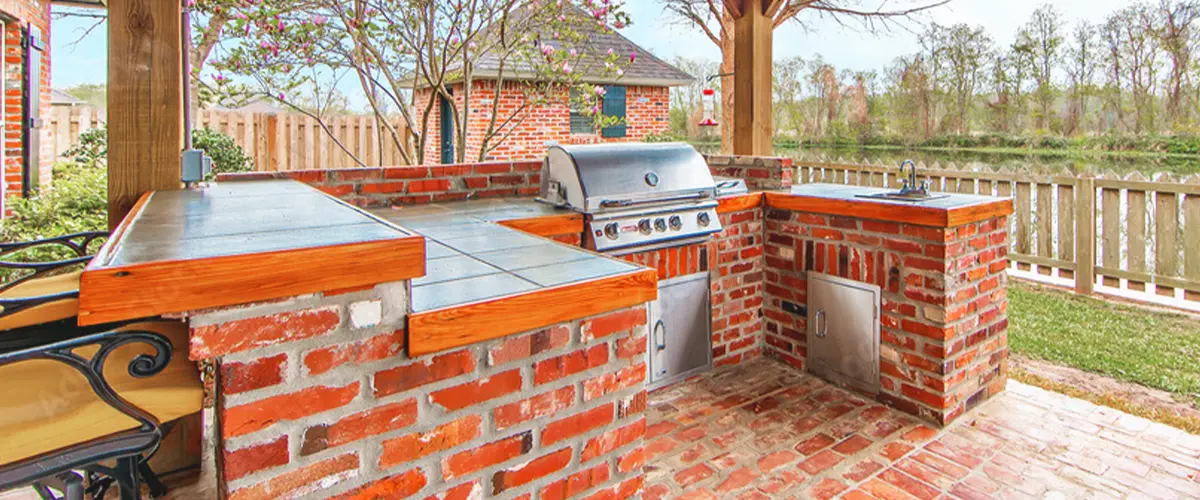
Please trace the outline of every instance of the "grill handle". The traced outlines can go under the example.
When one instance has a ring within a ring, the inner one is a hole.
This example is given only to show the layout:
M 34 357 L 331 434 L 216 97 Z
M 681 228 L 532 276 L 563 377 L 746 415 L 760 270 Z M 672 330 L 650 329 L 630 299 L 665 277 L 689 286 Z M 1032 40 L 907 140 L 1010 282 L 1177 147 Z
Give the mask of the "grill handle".
M 671 202 L 691 200 L 702 200 L 710 197 L 710 193 L 706 192 L 699 192 L 691 194 L 672 197 L 640 201 L 636 201 L 629 199 L 613 200 L 607 199 L 600 202 L 601 208 L 627 207 L 646 204 L 658 204 L 667 202 Z
M 655 324 L 653 330 L 654 338 L 656 342 L 656 348 L 661 351 L 666 349 L 666 339 L 665 324 L 660 318 Z M 660 339 L 658 334 L 661 329 L 662 335 Z

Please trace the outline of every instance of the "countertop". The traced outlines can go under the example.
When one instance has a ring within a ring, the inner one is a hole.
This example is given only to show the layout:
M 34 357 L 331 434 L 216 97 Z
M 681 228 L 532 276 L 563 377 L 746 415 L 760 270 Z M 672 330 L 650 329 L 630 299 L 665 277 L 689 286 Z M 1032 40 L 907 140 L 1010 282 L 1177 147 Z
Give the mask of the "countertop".
M 298 181 L 279 180 L 227 183 L 198 189 L 153 191 L 144 195 L 83 273 L 80 285 L 79 324 L 89 325 L 316 293 L 411 279 L 425 274 L 424 238 L 382 220 Z
M 951 193 L 947 197 L 918 202 L 863 198 L 859 196 L 895 191 L 894 189 L 817 183 L 794 186 L 788 190 L 765 192 L 766 206 L 773 208 L 905 223 L 935 227 L 955 227 L 1013 213 L 1013 199 L 986 196 Z
M 527 200 L 486 200 L 372 210 L 373 214 L 426 237 L 427 271 L 425 276 L 413 280 L 412 312 L 416 313 L 460 305 L 480 300 L 637 271 L 639 267 L 576 247 L 569 246 L 502 225 L 505 221 L 519 221 L 552 217 L 579 218 L 578 232 L 582 232 L 582 218 L 573 212 Z
M 651 301 L 658 294 L 655 271 L 541 237 L 582 232 L 583 220 L 581 215 L 526 199 L 473 201 L 373 210 L 374 214 L 427 238 L 427 274 L 412 281 L 412 314 L 409 320 L 409 348 L 412 355 L 426 354 Z

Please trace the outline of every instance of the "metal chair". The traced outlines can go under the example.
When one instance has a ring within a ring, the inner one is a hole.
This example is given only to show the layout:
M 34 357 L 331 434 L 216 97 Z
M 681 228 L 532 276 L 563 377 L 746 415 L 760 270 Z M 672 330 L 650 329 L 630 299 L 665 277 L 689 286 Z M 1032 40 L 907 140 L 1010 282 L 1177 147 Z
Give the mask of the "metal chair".
M 75 257 L 50 263 L 20 263 L 0 261 L 0 268 L 33 271 L 0 287 L 0 383 L 4 384 L 6 397 L 0 404 L 0 491 L 30 485 L 44 498 L 55 499 L 57 491 L 67 499 L 102 498 L 113 483 L 120 485 L 121 499 L 140 499 L 141 483 L 145 481 L 154 497 L 167 492 L 147 464 L 174 420 L 200 411 L 203 390 L 197 368 L 184 356 L 175 356 L 176 349 L 186 352 L 188 329 L 179 321 L 143 321 L 84 328 L 76 326 L 79 272 L 66 272 L 67 268 L 84 264 L 90 259 L 86 249 L 104 233 L 83 233 L 36 242 L 0 245 L 0 256 L 46 244 L 62 245 L 75 252 Z M 77 471 L 88 473 L 87 483 Z

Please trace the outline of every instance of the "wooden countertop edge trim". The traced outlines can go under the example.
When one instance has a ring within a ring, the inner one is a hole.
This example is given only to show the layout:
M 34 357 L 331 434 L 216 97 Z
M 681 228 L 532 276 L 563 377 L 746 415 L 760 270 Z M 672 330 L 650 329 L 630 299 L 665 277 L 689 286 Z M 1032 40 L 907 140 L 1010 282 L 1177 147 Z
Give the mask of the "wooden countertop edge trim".
M 417 234 L 392 239 L 190 260 L 156 262 L 85 270 L 81 278 L 78 322 L 82 326 L 270 300 L 411 279 L 425 275 L 425 239 Z
M 942 228 L 955 227 L 992 218 L 1012 214 L 1012 199 L 1000 199 L 949 209 L 858 201 L 783 193 L 775 193 L 767 192 L 766 197 L 766 206 L 772 208 L 886 221 Z
M 657 298 L 657 272 L 649 268 L 628 273 L 436 310 L 411 314 L 408 321 L 409 357 L 417 357 L 537 329 L 652 301 Z
M 760 191 L 746 194 L 726 196 L 718 199 L 718 213 L 726 213 L 746 210 L 762 206 L 764 202 L 764 194 Z
M 496 221 L 496 224 L 538 236 L 545 237 L 573 234 L 582 234 L 584 222 L 583 214 L 568 214 L 552 215 Z
M 93 259 L 89 262 L 85 269 L 93 269 L 101 267 L 111 259 L 115 254 L 117 249 L 121 243 L 122 238 L 135 219 L 139 217 L 148 201 L 153 196 L 153 191 L 146 191 L 135 203 L 122 221 L 115 230 L 111 231 L 109 237 Z

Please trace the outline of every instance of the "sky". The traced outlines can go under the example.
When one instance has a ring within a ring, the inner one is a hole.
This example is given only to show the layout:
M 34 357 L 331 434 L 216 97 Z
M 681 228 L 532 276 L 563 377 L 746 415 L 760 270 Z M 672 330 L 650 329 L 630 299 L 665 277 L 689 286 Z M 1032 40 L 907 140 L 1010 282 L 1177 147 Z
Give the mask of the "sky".
M 916 33 L 921 27 L 913 22 L 885 33 L 872 34 L 852 26 L 845 28 L 830 20 L 802 14 L 806 27 L 791 22 L 777 30 L 774 39 L 774 58 L 779 59 L 792 56 L 811 57 L 819 53 L 837 68 L 857 70 L 881 69 L 898 57 L 918 50 Z M 51 29 L 52 85 L 57 89 L 84 83 L 104 83 L 106 78 L 106 30 L 102 27 L 79 39 L 92 21 L 69 18 L 53 20 Z M 635 24 L 621 31 L 624 35 L 664 60 L 679 56 L 717 61 L 720 55 L 716 47 L 699 31 L 672 22 L 670 16 L 664 13 L 661 0 L 627 0 L 626 6 Z M 965 23 L 984 27 L 997 43 L 1010 43 L 1018 29 L 1045 0 L 952 0 L 950 4 L 923 15 L 918 21 L 946 24 Z M 1070 23 L 1082 18 L 1096 23 L 1112 12 L 1128 4 L 1130 0 L 1058 0 L 1052 2 Z M 849 0 L 860 2 L 860 8 L 869 8 L 884 0 Z M 912 0 L 894 0 L 886 4 L 895 7 Z

